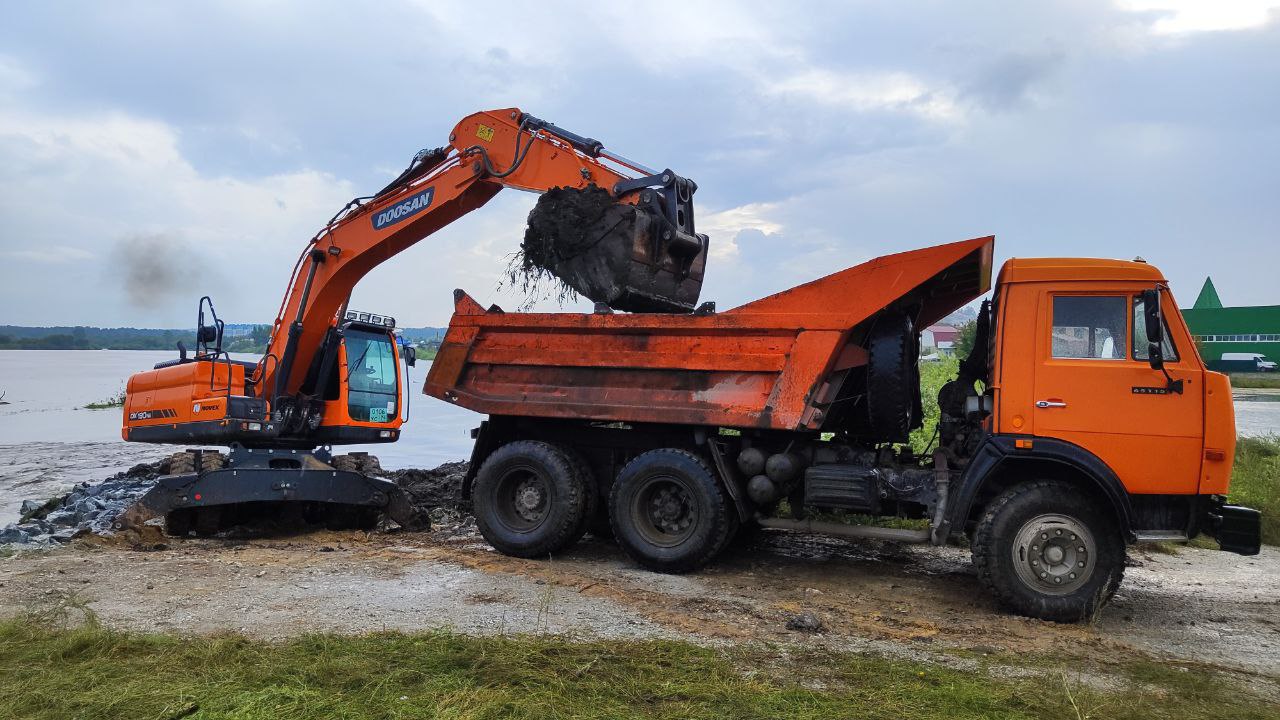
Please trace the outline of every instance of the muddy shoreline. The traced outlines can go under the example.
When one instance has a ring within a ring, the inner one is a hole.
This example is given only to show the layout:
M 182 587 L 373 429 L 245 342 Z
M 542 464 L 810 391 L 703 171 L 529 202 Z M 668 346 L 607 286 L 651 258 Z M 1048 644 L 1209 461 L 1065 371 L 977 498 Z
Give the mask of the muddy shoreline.
M 782 531 L 765 531 L 751 543 L 734 547 L 708 569 L 684 576 L 660 575 L 640 569 L 609 541 L 591 535 L 556 557 L 540 561 L 509 558 L 490 549 L 461 505 L 460 489 L 466 463 L 450 463 L 435 469 L 386 472 L 434 522 L 430 532 L 406 532 L 385 524 L 378 532 L 235 528 L 208 539 L 165 537 L 156 526 L 79 533 L 0 558 L 0 617 L 54 604 L 85 608 L 110 627 L 190 633 L 238 632 L 269 639 L 317 631 L 349 632 L 445 629 L 477 634 L 542 632 L 599 637 L 666 637 L 705 643 L 803 643 L 955 664 L 974 657 L 1042 657 L 1097 667 L 1129 657 L 1208 665 L 1255 677 L 1280 687 L 1280 550 L 1270 547 L 1249 558 L 1189 547 L 1167 554 L 1131 548 L 1125 580 L 1115 598 L 1091 624 L 1061 625 L 1004 614 L 980 588 L 967 549 L 846 540 Z M 79 491 L 101 485 L 89 484 L 46 512 L 45 518 L 81 507 Z M 115 479 L 133 482 L 156 466 L 139 466 Z
M 350 632 L 445 629 L 478 634 L 543 632 L 596 637 L 671 637 L 703 643 L 803 643 L 950 662 L 957 656 L 1041 656 L 1098 666 L 1133 657 L 1205 664 L 1280 681 L 1280 551 L 1269 547 L 1252 559 L 1188 547 L 1175 555 L 1135 553 L 1120 592 L 1093 624 L 1062 625 L 1003 614 L 982 591 L 964 549 L 846 541 L 779 531 L 766 532 L 752 547 L 736 548 L 703 572 L 680 576 L 653 574 L 633 565 L 614 544 L 590 536 L 554 559 L 538 561 L 509 558 L 489 549 L 466 515 L 440 511 L 435 528 L 427 533 L 314 532 L 290 537 L 247 539 L 173 539 L 139 550 L 116 539 L 91 536 L 56 549 L 21 552 L 0 560 L 0 615 L 14 615 L 48 603 L 82 604 L 108 626 L 138 630 L 208 633 L 230 631 L 277 639 L 315 631 Z M 818 634 L 788 629 L 788 623 L 799 614 L 813 614 L 823 625 Z

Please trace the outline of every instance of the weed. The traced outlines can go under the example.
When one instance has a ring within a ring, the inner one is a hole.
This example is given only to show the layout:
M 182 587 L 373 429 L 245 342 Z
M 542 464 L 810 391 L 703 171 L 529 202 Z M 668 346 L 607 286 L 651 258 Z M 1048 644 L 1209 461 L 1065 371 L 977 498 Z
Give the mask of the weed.
M 87 404 L 83 409 L 97 410 L 123 407 L 126 399 L 126 392 L 122 387 L 116 394 L 108 398 Z

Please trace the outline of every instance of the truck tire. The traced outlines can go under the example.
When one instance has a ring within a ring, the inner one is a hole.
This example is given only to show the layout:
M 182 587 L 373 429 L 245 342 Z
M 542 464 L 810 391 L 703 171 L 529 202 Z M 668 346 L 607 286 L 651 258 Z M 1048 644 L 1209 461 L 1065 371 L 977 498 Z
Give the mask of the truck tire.
M 867 391 L 866 400 L 869 426 L 878 439 L 891 442 L 906 442 L 911 431 L 917 424 L 920 403 L 919 394 L 918 338 L 911 319 L 905 314 L 889 314 L 877 321 L 868 338 Z
M 736 519 L 723 489 L 705 462 L 693 453 L 677 449 L 660 449 L 647 452 L 635 458 L 622 469 L 610 493 L 610 519 L 615 539 L 627 554 L 638 563 L 652 570 L 669 573 L 683 573 L 706 566 L 726 545 L 736 530 Z
M 587 492 L 577 467 L 562 449 L 543 441 L 516 441 L 497 448 L 483 463 L 472 485 L 471 497 L 473 510 L 480 533 L 494 548 L 507 555 L 525 558 L 545 557 L 562 549 L 578 539 L 585 529 Z
M 1058 622 L 1076 622 L 1092 618 L 1116 590 L 1122 577 L 1124 564 L 1124 544 L 1113 514 L 1071 485 L 1053 481 L 1036 481 L 1016 485 L 995 498 L 984 510 L 975 531 L 972 547 L 973 558 L 980 580 L 1003 607 L 1023 615 Z
M 602 503 L 595 473 L 586 457 L 576 449 L 569 445 L 561 444 L 556 446 L 569 460 L 578 478 L 578 482 L 583 489 L 585 506 L 579 528 L 575 530 L 569 543 L 577 542 L 592 528 L 598 517 L 602 512 Z M 605 520 L 607 525 L 607 513 Z

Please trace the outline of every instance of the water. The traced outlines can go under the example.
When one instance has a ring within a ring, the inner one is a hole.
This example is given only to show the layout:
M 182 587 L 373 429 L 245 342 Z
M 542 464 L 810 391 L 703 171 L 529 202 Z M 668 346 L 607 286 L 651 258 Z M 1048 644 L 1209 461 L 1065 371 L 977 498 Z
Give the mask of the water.
M 1240 389 L 1233 392 L 1237 431 L 1239 435 L 1247 436 L 1280 435 L 1280 390 L 1272 389 Z
M 122 409 L 88 410 L 83 406 L 117 395 L 130 375 L 176 356 L 174 351 L 74 351 L 0 350 L 0 390 L 7 405 L 0 405 L 0 526 L 15 520 L 22 500 L 48 498 L 83 480 L 101 479 L 137 463 L 157 460 L 180 448 L 172 446 L 125 442 L 121 439 Z M 365 450 L 378 456 L 386 468 L 434 467 L 445 462 L 469 458 L 471 447 L 469 432 L 484 416 L 422 395 L 422 382 L 430 363 L 422 362 L 410 370 L 409 420 L 398 443 L 363 446 L 343 446 L 342 451 Z M 233 355 L 233 359 L 256 360 L 253 355 Z
M 0 405 L 0 526 L 15 519 L 23 499 L 45 499 L 80 481 L 100 479 L 137 463 L 157 460 L 174 451 L 175 447 L 122 442 L 120 434 L 121 409 L 85 410 L 84 405 L 116 395 L 130 374 L 174 357 L 173 351 L 40 351 L 0 350 L 0 389 L 8 405 Z M 469 430 L 477 425 L 483 416 L 420 394 L 428 362 L 411 369 L 410 418 L 399 442 L 383 445 L 343 447 L 344 450 L 366 450 L 378 456 L 386 468 L 434 467 L 445 462 L 470 458 Z M 1280 391 L 1236 391 L 1237 431 L 1243 435 L 1280 434 Z M 245 355 L 235 358 L 253 360 L 255 356 Z

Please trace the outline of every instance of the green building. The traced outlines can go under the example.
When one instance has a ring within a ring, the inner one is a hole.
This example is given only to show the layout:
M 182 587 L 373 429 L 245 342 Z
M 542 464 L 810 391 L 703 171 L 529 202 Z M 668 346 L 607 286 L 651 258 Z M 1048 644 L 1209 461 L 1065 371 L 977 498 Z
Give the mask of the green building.
M 1223 307 L 1211 278 L 1207 278 L 1193 307 L 1182 311 L 1184 317 L 1206 363 L 1212 368 L 1221 367 L 1223 353 L 1255 353 L 1264 355 L 1270 360 L 1280 359 L 1280 305 L 1241 307 Z

